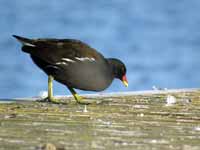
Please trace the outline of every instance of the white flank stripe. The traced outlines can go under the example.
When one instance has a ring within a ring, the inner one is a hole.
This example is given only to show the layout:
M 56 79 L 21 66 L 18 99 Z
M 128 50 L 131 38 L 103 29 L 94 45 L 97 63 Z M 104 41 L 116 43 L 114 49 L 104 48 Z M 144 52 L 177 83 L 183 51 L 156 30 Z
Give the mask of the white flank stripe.
M 57 62 L 56 65 L 69 65 L 65 62 Z
M 93 61 L 95 61 L 95 58 L 89 58 Z
M 66 58 L 62 58 L 62 60 L 69 62 L 76 62 L 74 60 Z
M 84 58 L 74 57 L 78 60 L 83 61 L 87 60 L 91 61 L 95 61 L 95 59 L 94 58 L 82 57 Z

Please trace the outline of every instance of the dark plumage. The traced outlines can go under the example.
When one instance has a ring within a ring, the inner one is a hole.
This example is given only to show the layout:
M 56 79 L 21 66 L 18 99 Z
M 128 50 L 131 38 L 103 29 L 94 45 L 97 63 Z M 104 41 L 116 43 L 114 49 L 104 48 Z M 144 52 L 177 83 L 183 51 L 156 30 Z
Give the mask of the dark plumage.
M 22 43 L 22 50 L 27 53 L 29 53 L 31 57 L 35 64 L 45 72 L 48 76 L 52 76 L 55 80 L 65 85 L 69 88 L 73 95 L 76 94 L 73 88 L 84 90 L 97 91 L 101 91 L 107 88 L 112 82 L 115 77 L 123 81 L 127 87 L 126 72 L 126 68 L 124 64 L 120 60 L 112 58 L 105 59 L 104 56 L 88 45 L 78 40 L 68 39 L 30 39 L 14 35 L 13 35 L 16 39 Z

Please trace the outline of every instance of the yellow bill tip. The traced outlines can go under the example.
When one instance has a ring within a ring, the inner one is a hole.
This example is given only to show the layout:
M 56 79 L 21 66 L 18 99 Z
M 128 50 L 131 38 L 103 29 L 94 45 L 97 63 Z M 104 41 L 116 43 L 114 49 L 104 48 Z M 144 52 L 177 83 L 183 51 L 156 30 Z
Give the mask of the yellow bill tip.
M 123 75 L 121 80 L 126 87 L 128 87 L 128 81 L 126 77 L 126 75 Z
M 123 81 L 123 83 L 127 88 L 128 86 L 128 82 L 127 81 Z

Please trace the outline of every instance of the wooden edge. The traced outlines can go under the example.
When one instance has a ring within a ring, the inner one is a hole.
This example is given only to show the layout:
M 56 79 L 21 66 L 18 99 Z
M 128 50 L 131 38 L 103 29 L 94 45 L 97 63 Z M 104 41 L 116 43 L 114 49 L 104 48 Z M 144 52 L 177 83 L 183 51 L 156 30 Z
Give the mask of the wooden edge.
M 119 92 L 106 93 L 88 94 L 82 94 L 81 96 L 90 98 L 107 97 L 115 97 L 128 96 L 145 95 L 161 94 L 165 94 L 172 93 L 170 94 L 176 93 L 193 92 L 200 92 L 200 89 L 196 88 L 192 88 L 188 89 L 175 89 L 159 90 L 155 90 L 137 91 Z M 20 98 L 2 99 L 1 97 L 0 102 L 1 103 L 9 103 L 17 101 L 35 101 L 40 100 L 43 98 L 39 96 L 35 96 L 37 97 L 30 97 Z M 73 98 L 72 97 L 71 95 L 58 95 L 54 97 L 56 98 L 69 99 Z

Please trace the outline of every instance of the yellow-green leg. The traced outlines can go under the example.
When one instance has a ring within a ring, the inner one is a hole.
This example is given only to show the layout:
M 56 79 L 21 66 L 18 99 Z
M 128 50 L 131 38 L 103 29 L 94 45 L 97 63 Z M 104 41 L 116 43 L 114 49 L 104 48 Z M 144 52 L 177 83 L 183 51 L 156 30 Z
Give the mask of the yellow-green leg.
M 55 103 L 59 103 L 59 101 L 53 97 L 53 78 L 54 80 L 53 76 L 49 75 L 48 78 L 48 95 L 47 99 L 51 102 Z
M 83 100 L 82 101 L 82 97 L 79 96 L 73 88 L 68 87 L 68 88 L 77 102 L 81 104 Z
M 77 102 L 77 103 L 86 105 L 89 104 L 96 102 L 94 101 L 89 101 L 85 100 L 80 96 L 79 96 L 73 88 L 68 87 L 68 88 Z

